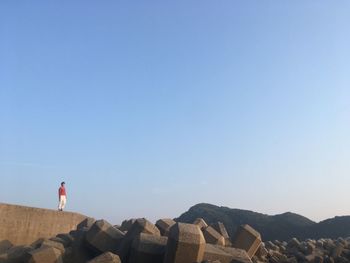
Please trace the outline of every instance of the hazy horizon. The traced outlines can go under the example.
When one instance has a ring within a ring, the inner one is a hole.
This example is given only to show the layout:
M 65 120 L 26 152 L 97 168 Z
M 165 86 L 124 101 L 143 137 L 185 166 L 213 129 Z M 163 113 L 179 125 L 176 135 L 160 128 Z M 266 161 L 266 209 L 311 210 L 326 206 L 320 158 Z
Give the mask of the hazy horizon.
M 179 1 L 175 2 L 153 1 L 124 2 L 118 1 L 49 1 L 5 1 L 0 2 L 0 175 L 1 182 L 0 202 L 55 209 L 57 205 L 57 190 L 61 181 L 65 181 L 68 194 L 67 209 L 118 223 L 127 218 L 146 217 L 153 221 L 158 218 L 176 217 L 198 203 L 207 203 L 269 214 L 278 214 L 290 211 L 307 217 L 317 222 L 335 216 L 350 215 L 350 176 L 350 62 L 349 1 L 307 1 Z

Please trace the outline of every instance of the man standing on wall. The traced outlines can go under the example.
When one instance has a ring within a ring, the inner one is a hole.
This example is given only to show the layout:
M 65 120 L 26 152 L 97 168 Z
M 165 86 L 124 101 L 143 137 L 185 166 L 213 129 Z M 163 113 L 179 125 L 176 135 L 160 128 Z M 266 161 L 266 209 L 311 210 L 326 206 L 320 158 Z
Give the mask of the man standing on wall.
M 59 204 L 58 209 L 59 211 L 63 211 L 64 208 L 66 204 L 66 195 L 65 182 L 61 182 L 61 185 L 58 191 L 59 199 Z

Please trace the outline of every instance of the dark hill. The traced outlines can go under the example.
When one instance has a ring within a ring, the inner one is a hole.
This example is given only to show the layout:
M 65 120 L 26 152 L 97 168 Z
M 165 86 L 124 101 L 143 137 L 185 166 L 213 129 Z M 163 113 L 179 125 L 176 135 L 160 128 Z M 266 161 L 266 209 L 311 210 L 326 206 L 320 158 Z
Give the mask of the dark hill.
M 317 224 L 313 225 L 309 230 L 309 233 L 315 238 L 330 237 L 328 238 L 346 237 L 350 236 L 350 216 L 336 216 L 336 217 L 322 221 Z
M 289 212 L 272 216 L 251 211 L 238 209 L 233 209 L 226 207 L 219 207 L 214 205 L 202 203 L 192 207 L 186 212 L 176 219 L 176 221 L 183 222 L 192 223 L 196 218 L 201 217 L 209 224 L 210 224 L 220 221 L 224 223 L 228 232 L 232 236 L 235 232 L 237 227 L 242 224 L 248 224 L 261 233 L 263 240 L 290 240 L 293 236 L 301 239 L 326 237 L 333 238 L 350 236 L 350 216 L 338 217 L 317 223 L 307 218 L 297 214 Z

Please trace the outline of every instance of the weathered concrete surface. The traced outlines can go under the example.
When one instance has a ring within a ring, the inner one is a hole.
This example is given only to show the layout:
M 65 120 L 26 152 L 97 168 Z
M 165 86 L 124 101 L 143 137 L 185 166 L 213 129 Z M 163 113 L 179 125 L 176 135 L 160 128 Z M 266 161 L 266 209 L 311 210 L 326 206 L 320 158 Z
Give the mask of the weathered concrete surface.
M 0 240 L 8 240 L 15 245 L 19 245 L 30 244 L 40 238 L 50 238 L 60 233 L 67 233 L 76 228 L 77 225 L 82 221 L 88 217 L 77 213 L 67 212 L 61 212 L 54 210 L 45 209 L 0 203 Z
M 31 251 L 27 254 L 25 262 L 30 263 L 63 263 L 62 254 L 59 250 L 53 247 L 47 246 L 45 246 Z
M 123 262 L 127 262 L 127 261 L 132 243 L 135 238 L 141 233 L 149 234 L 153 235 L 160 236 L 160 232 L 158 228 L 153 224 L 146 219 L 144 218 L 138 218 L 140 219 L 136 219 L 128 231 L 125 235 L 125 237 L 121 243 L 119 247 L 118 255 L 119 255 L 122 261 Z
M 254 229 L 250 226 L 246 224 L 239 226 L 233 239 L 232 246 L 236 248 L 244 249 L 247 253 L 250 258 L 252 258 L 255 254 L 259 247 L 262 241 L 261 242 L 261 238 L 260 233 L 259 233 Z
M 163 260 L 165 252 L 167 241 L 167 237 L 163 236 L 158 236 L 144 233 L 140 233 L 138 237 L 133 240 L 130 256 L 128 263 L 163 263 Z
M 124 237 L 124 233 L 118 229 L 114 228 L 111 224 L 104 220 L 97 220 L 91 227 L 87 232 L 85 239 L 90 246 L 98 253 L 103 253 L 108 251 L 113 252 L 117 252 L 117 248 L 118 248 L 120 243 Z
M 106 252 L 102 254 L 87 262 L 88 263 L 121 263 L 119 256 L 110 252 Z
M 3 240 L 1 241 L 0 242 L 0 254 L 4 253 L 14 245 L 9 241 L 7 240 Z
M 164 263 L 187 263 L 202 262 L 205 250 L 205 240 L 202 232 L 198 226 L 193 224 L 177 223 L 170 228 L 170 230 L 164 258 Z
M 167 219 L 159 219 L 156 223 L 157 228 L 159 229 L 162 236 L 168 236 L 170 228 L 176 223 L 173 219 L 165 218 Z
M 224 251 L 212 244 L 206 244 L 205 249 L 204 255 L 203 259 L 211 261 L 218 260 L 222 263 L 231 263 L 232 259 L 233 259 L 232 255 Z
M 212 227 L 210 226 L 208 226 L 202 230 L 205 238 L 206 242 L 212 244 L 220 245 L 224 246 L 225 244 L 225 238 L 218 232 Z

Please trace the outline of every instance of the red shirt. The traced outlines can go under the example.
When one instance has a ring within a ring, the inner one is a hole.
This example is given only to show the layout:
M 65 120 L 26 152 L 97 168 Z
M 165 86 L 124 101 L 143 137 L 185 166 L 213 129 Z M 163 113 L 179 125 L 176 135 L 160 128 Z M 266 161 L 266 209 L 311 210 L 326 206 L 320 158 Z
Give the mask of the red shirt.
M 58 193 L 59 191 L 59 196 L 66 196 L 66 191 L 64 186 L 62 186 L 60 187 Z

